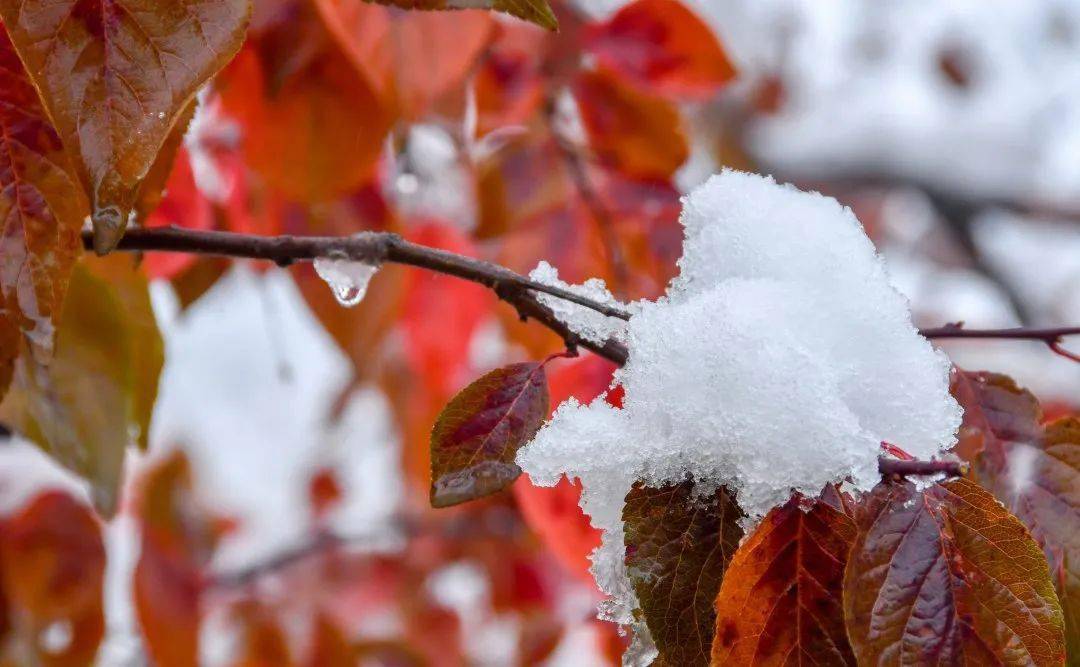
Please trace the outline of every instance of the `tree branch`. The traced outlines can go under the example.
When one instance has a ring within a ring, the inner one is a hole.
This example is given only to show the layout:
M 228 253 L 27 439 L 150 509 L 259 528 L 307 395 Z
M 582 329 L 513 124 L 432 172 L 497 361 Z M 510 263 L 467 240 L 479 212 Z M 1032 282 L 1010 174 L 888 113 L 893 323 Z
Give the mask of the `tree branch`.
M 912 475 L 931 475 L 942 474 L 952 477 L 957 477 L 965 475 L 969 467 L 967 463 L 956 461 L 943 461 L 933 460 L 929 461 L 917 460 L 906 460 L 887 458 L 879 458 L 879 472 L 884 476 L 899 475 L 903 476 Z
M 129 229 L 116 247 L 119 251 L 166 251 L 271 261 L 283 267 L 298 261 L 311 261 L 320 257 L 350 259 L 374 264 L 393 263 L 423 268 L 478 283 L 494 290 L 500 299 L 514 306 L 523 318 L 531 317 L 561 336 L 570 348 L 583 347 L 620 365 L 626 362 L 626 348 L 615 341 L 598 344 L 580 338 L 555 316 L 551 309 L 541 303 L 533 292 L 541 292 L 623 320 L 629 319 L 629 314 L 618 308 L 592 300 L 561 288 L 537 282 L 499 265 L 410 242 L 395 234 L 387 232 L 366 232 L 348 237 L 293 236 L 285 235 L 271 237 L 218 231 L 204 231 L 170 227 Z M 92 248 L 92 232 L 85 231 L 82 236 L 85 248 Z
M 922 329 L 920 333 L 925 337 L 931 339 L 946 339 L 951 338 L 980 339 L 1019 340 L 1029 340 L 1043 342 L 1053 352 L 1073 361 L 1080 362 L 1080 356 L 1062 347 L 1063 337 L 1074 335 L 1080 335 L 1080 327 L 1035 328 L 1029 327 L 1020 327 L 1000 329 L 964 329 L 962 321 L 935 328 Z
M 422 268 L 472 281 L 493 289 L 500 299 L 514 306 L 522 318 L 532 318 L 563 338 L 569 348 L 583 347 L 619 365 L 624 365 L 629 355 L 624 345 L 612 339 L 600 345 L 580 338 L 547 307 L 539 301 L 533 292 L 540 292 L 569 301 L 611 317 L 627 320 L 631 316 L 624 310 L 586 298 L 564 289 L 537 282 L 496 264 L 413 243 L 389 232 L 366 232 L 348 237 L 293 236 L 287 235 L 269 237 L 228 232 L 191 230 L 173 227 L 129 229 L 115 249 L 123 251 L 166 251 L 265 260 L 286 266 L 298 261 L 311 261 L 319 257 L 338 257 L 374 263 L 394 263 Z M 1041 341 L 1055 353 L 1080 363 L 1080 356 L 1062 347 L 1063 336 L 1080 335 L 1080 327 L 1039 328 L 1023 327 L 1004 329 L 966 329 L 961 322 L 940 327 L 921 329 L 920 334 L 929 339 L 961 338 Z M 92 233 L 86 230 L 83 234 L 84 247 L 92 249 Z

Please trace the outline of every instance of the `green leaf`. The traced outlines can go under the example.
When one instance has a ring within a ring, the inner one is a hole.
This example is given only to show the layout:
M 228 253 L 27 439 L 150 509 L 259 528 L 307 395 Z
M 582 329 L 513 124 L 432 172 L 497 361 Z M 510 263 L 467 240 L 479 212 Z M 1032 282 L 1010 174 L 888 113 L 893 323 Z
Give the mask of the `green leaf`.
M 714 627 L 714 600 L 729 562 L 744 534 L 737 521 L 745 516 L 727 489 L 722 487 L 706 497 L 696 497 L 692 481 L 655 488 L 638 482 L 627 495 L 623 515 L 627 573 L 634 587 L 646 625 L 659 652 L 655 665 L 708 665 Z
M 866 497 L 857 514 L 858 533 L 847 565 L 844 583 L 844 612 L 849 637 L 859 664 L 952 664 L 1061 665 L 1065 657 L 1064 622 L 1045 557 L 1022 524 L 988 492 L 970 480 L 956 479 L 920 491 L 911 483 L 882 482 Z
M 29 437 L 66 467 L 90 480 L 96 505 L 107 515 L 114 510 L 125 450 L 130 443 L 144 448 L 163 358 L 163 347 L 150 305 L 147 282 L 129 257 L 116 256 L 103 259 L 88 257 L 74 268 L 57 335 L 55 358 L 47 365 L 38 365 L 25 358 L 16 363 L 15 383 L 0 409 L 0 416 Z
M 506 487 L 520 475 L 521 471 L 514 461 L 518 449 L 535 435 L 548 413 L 549 396 L 543 363 L 527 362 L 510 365 L 491 371 L 465 388 L 450 401 L 437 419 L 431 439 L 432 482 L 430 496 L 433 507 L 447 507 L 494 493 Z

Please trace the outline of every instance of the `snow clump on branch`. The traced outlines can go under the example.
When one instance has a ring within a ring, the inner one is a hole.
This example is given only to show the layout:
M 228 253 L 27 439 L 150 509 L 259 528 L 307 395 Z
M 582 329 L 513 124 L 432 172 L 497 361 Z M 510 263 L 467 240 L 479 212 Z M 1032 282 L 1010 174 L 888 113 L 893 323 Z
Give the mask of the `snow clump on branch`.
M 727 483 L 752 521 L 789 498 L 793 490 L 814 496 L 828 483 L 849 479 L 858 489 L 869 490 L 880 477 L 876 466 L 882 441 L 893 442 L 918 458 L 930 459 L 953 445 L 962 412 L 949 393 L 949 362 L 913 327 L 906 299 L 891 286 L 885 267 L 852 212 L 833 199 L 775 183 L 771 178 L 725 170 L 683 198 L 684 247 L 679 273 L 662 299 L 631 304 L 632 317 L 618 337 L 626 342 L 630 358 L 614 379 L 626 390 L 621 410 L 598 398 L 588 406 L 569 399 L 516 458 L 537 485 L 554 485 L 564 475 L 582 481 L 582 508 L 604 532 L 603 544 L 593 556 L 593 572 L 601 589 L 613 596 L 605 617 L 629 624 L 635 600 L 625 573 L 622 520 L 623 499 L 636 479 L 656 486 L 693 478 L 700 490 Z

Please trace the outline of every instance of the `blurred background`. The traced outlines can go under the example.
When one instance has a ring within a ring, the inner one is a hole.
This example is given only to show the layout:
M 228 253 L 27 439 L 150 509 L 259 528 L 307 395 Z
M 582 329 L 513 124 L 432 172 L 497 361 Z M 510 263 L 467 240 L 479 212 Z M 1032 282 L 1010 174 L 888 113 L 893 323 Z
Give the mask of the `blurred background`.
M 147 224 L 260 233 L 348 234 L 370 229 L 397 231 L 411 240 L 497 261 L 523 273 L 546 259 L 571 283 L 599 275 L 624 300 L 660 296 L 680 254 L 679 196 L 723 167 L 755 171 L 829 194 L 854 209 L 922 327 L 961 322 L 970 327 L 1080 324 L 1080 3 L 1076 0 L 637 0 L 589 0 L 554 5 L 562 27 L 557 35 L 506 16 L 480 12 L 410 13 L 364 3 L 259 0 L 244 51 L 205 89 L 161 204 Z M 587 571 L 587 555 L 599 540 L 578 509 L 574 485 L 538 490 L 522 477 L 509 492 L 443 511 L 428 508 L 428 435 L 439 410 L 456 391 L 491 367 L 560 351 L 562 343 L 539 325 L 523 323 L 487 290 L 452 278 L 389 266 L 380 269 L 359 306 L 343 309 L 309 265 L 289 267 L 154 254 L 143 260 L 166 353 L 146 453 L 130 452 L 126 466 L 134 479 L 174 447 L 187 453 L 198 510 L 221 529 L 208 566 L 219 579 L 202 605 L 199 652 L 205 665 L 275 664 L 265 646 L 293 646 L 324 626 L 360 645 L 370 665 L 598 665 L 618 663 L 625 639 L 595 616 L 598 595 Z M 1080 405 L 1080 367 L 1034 342 L 964 340 L 943 345 L 959 367 L 1007 372 L 1062 414 Z M 146 664 L 130 592 L 139 544 L 129 498 L 107 529 L 106 630 L 100 664 Z M 551 365 L 552 406 L 571 395 L 587 401 L 608 387 L 613 366 L 585 353 Z M 7 508 L 44 483 L 85 489 L 23 442 L 0 451 L 21 473 L 0 487 Z M 688 70 L 664 61 L 673 43 L 692 60 Z

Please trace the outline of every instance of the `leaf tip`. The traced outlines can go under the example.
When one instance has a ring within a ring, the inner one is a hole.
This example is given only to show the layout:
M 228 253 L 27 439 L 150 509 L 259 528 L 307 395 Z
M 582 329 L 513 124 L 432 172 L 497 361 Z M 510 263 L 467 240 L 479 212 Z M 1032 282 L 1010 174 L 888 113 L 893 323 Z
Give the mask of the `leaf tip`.
M 126 226 L 126 216 L 116 205 L 95 210 L 92 217 L 93 231 L 93 250 L 99 256 L 103 256 L 115 249 L 123 236 Z

